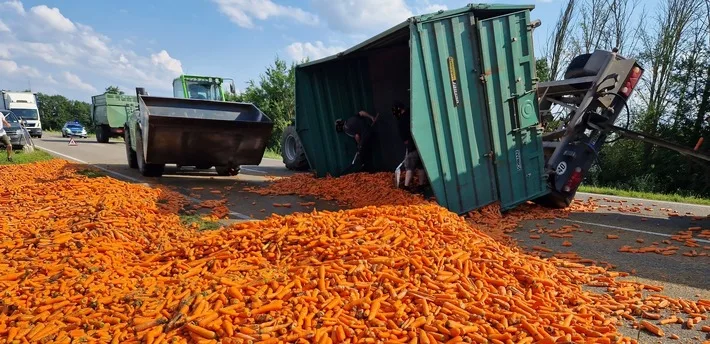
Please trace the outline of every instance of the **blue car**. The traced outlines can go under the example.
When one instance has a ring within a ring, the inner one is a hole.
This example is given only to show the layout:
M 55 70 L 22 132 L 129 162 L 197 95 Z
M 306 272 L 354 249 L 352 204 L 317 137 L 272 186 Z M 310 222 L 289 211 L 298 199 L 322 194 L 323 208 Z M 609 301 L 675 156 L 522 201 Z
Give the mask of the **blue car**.
M 62 137 L 76 137 L 87 138 L 88 135 L 86 130 L 80 123 L 75 121 L 76 122 L 68 122 L 63 126 L 62 131 Z

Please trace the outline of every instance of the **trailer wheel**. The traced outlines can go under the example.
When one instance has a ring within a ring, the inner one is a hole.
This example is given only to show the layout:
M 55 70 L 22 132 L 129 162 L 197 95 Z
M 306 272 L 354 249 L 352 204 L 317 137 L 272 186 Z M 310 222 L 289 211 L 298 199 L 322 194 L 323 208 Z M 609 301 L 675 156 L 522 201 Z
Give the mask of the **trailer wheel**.
M 142 133 L 139 131 L 137 131 L 136 144 L 136 152 L 137 162 L 138 168 L 141 174 L 146 177 L 159 177 L 163 175 L 165 164 L 152 164 L 146 163 L 143 149 L 142 140 Z
M 587 63 L 592 55 L 591 53 L 579 55 L 572 59 L 566 70 L 564 75 L 564 79 L 578 78 L 587 76 L 591 76 L 596 75 L 597 71 L 593 72 L 584 70 L 584 68 Z
M 216 171 L 219 176 L 236 176 L 240 172 L 240 168 L 239 166 L 235 167 L 225 166 L 215 166 Z
M 107 143 L 109 142 L 110 134 L 110 129 L 111 128 L 106 125 L 100 125 L 96 127 L 96 138 L 97 142 L 102 143 Z
M 309 169 L 309 165 L 304 152 L 303 147 L 294 126 L 290 125 L 284 129 L 281 142 L 283 162 L 288 169 L 300 171 Z
M 125 128 L 124 133 L 124 137 L 126 154 L 128 163 L 128 166 L 133 169 L 139 168 L 138 167 L 138 161 L 136 151 L 131 148 L 130 141 L 130 134 L 128 128 Z
M 556 191 L 551 191 L 550 193 L 534 200 L 534 202 L 542 206 L 550 208 L 559 209 L 563 209 L 569 206 L 574 198 L 574 194 L 570 196 L 565 196 Z

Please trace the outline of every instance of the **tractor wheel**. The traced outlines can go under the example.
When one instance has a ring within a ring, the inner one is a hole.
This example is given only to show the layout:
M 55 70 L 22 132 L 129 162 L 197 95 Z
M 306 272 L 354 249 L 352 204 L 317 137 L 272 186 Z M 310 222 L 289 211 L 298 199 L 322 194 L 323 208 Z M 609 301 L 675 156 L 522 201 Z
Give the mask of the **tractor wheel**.
M 145 161 L 145 157 L 143 149 L 142 138 L 142 133 L 139 131 L 137 131 L 136 144 L 136 152 L 137 162 L 138 168 L 141 174 L 146 177 L 159 177 L 163 175 L 165 164 L 150 164 Z
M 96 132 L 96 138 L 97 142 L 102 143 L 107 143 L 109 142 L 110 134 L 110 129 L 111 128 L 106 125 L 100 125 L 95 128 Z
M 240 168 L 239 166 L 235 167 L 223 166 L 215 166 L 216 171 L 219 176 L 235 176 L 239 174 Z
M 125 147 L 128 164 L 130 168 L 134 169 L 138 168 L 138 161 L 136 151 L 132 149 L 130 142 L 130 134 L 128 129 L 126 128 L 124 131 L 124 135 Z
M 281 145 L 283 162 L 288 169 L 299 171 L 307 170 L 309 166 L 303 147 L 294 126 L 287 126 L 283 132 Z

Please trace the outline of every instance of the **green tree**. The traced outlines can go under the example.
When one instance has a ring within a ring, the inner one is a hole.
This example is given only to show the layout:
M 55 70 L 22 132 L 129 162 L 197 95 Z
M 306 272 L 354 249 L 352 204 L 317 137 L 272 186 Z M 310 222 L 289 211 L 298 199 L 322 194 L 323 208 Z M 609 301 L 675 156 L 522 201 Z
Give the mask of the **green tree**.
M 74 100 L 70 100 L 61 95 L 49 95 L 41 93 L 37 93 L 42 126 L 44 130 L 60 130 L 66 122 L 77 120 L 89 130 L 93 127 L 91 122 L 90 111 L 90 104 L 85 102 Z
M 108 86 L 105 90 L 106 93 L 113 94 L 123 95 L 124 93 L 124 91 L 120 90 L 121 89 L 117 86 Z
M 547 59 L 543 58 L 536 60 L 536 77 L 538 78 L 539 82 L 543 82 L 550 81 L 550 70 L 549 65 Z
M 284 130 L 289 124 L 295 113 L 295 63 L 289 64 L 285 61 L 277 57 L 272 65 L 268 66 L 263 74 L 261 74 L 258 81 L 251 80 L 247 83 L 247 87 L 242 93 L 227 97 L 232 101 L 248 102 L 254 104 L 274 122 L 274 128 L 267 147 L 280 152 L 280 143 L 282 134 Z

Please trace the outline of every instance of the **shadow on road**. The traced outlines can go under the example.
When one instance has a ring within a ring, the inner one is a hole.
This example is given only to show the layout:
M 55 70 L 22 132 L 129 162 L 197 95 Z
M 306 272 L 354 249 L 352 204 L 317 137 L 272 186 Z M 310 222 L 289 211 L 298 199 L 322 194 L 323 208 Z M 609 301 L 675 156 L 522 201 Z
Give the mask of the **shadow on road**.
M 107 143 L 100 143 L 94 140 L 91 140 L 91 137 L 90 137 L 86 139 L 81 139 L 77 137 L 74 137 L 75 142 L 80 145 L 82 144 L 103 145 L 110 145 L 119 144 L 123 145 L 125 143 L 121 142 L 118 142 L 110 141 Z M 43 138 L 38 141 L 40 142 L 53 142 L 68 143 L 69 141 L 69 137 L 65 138 Z M 36 140 L 35 143 L 39 143 Z

